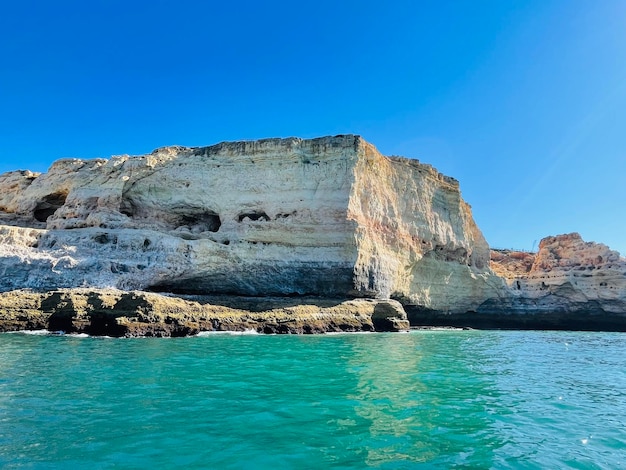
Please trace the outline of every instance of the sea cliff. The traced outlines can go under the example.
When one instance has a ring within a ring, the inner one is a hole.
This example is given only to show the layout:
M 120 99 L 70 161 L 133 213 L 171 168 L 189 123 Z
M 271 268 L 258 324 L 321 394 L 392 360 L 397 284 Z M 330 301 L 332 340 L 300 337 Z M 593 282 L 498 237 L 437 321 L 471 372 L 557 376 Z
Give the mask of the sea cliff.
M 466 326 L 480 328 L 531 329 L 562 329 L 608 331 L 626 331 L 626 260 L 604 244 L 584 241 L 578 232 L 548 237 L 541 240 L 537 253 L 509 250 L 492 250 L 490 265 L 493 272 L 506 282 L 506 288 L 502 296 L 488 298 L 476 309 L 462 314 L 438 312 L 416 306 L 406 306 L 411 321 L 426 325 Z
M 462 198 L 457 181 L 416 160 L 384 156 L 359 136 L 347 135 L 306 140 L 295 138 L 223 143 L 207 147 L 164 147 L 144 156 L 122 156 L 95 160 L 67 159 L 56 161 L 46 174 L 18 171 L 0 175 L 0 283 L 2 319 L 0 329 L 16 329 L 21 323 L 7 321 L 20 311 L 16 298 L 28 299 L 30 318 L 45 310 L 53 320 L 56 312 L 73 310 L 49 302 L 55 295 L 85 298 L 87 288 L 97 297 L 110 290 L 139 293 L 157 324 L 185 324 L 179 328 L 121 328 L 122 335 L 192 332 L 223 328 L 225 324 L 262 331 L 273 331 L 274 313 L 259 323 L 245 318 L 253 309 L 240 309 L 236 320 L 219 323 L 205 311 L 208 305 L 228 306 L 223 298 L 252 299 L 258 304 L 272 299 L 279 311 L 285 305 L 317 305 L 317 314 L 330 318 L 337 310 L 325 310 L 329 299 L 345 313 L 350 305 L 357 317 L 365 307 L 364 322 L 346 328 L 304 322 L 283 332 L 392 329 L 407 329 L 405 307 L 413 324 L 445 323 L 464 324 L 477 315 L 493 318 L 538 311 L 579 311 L 593 307 L 618 316 L 624 312 L 624 286 L 620 284 L 619 255 L 604 254 L 593 279 L 611 278 L 613 295 L 575 297 L 577 286 L 568 287 L 558 266 L 540 251 L 527 272 L 508 260 L 510 253 L 493 254 L 472 217 L 470 206 Z M 99 300 L 85 310 L 87 317 L 139 318 L 123 309 L 98 310 Z M 201 321 L 161 315 L 161 305 L 171 305 L 176 294 L 176 312 L 197 312 Z M 374 314 L 385 310 L 378 301 L 398 300 L 385 322 Z M 549 278 L 551 298 L 539 286 L 540 271 Z M 69 329 L 79 331 L 80 317 Z M 344 316 L 335 324 L 348 325 Z M 377 299 L 374 303 L 350 299 Z M 562 298 L 571 306 L 563 309 Z M 187 296 L 205 296 L 192 301 Z

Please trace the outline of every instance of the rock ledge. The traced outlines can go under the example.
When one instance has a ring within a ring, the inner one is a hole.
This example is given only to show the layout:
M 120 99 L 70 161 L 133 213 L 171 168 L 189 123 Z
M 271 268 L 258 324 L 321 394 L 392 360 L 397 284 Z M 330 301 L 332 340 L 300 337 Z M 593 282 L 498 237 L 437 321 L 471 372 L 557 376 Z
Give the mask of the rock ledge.
M 129 337 L 145 336 L 162 337 L 178 337 L 213 331 L 255 331 L 261 333 L 300 334 L 371 331 L 405 331 L 410 328 L 405 312 L 400 303 L 392 300 L 299 298 L 254 298 L 223 296 L 177 296 L 137 291 L 128 292 L 110 289 L 65 289 L 42 293 L 22 290 L 0 293 L 0 332 L 44 329 L 69 333 L 85 333 L 96 336 Z

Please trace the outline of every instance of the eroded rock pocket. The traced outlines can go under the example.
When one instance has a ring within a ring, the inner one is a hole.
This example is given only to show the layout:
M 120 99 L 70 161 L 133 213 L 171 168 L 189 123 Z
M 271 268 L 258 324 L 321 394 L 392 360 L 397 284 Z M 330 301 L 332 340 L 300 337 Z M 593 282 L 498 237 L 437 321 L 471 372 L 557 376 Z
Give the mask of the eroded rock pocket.
M 58 192 L 45 196 L 36 206 L 33 215 L 36 220 L 40 222 L 45 222 L 61 207 L 65 204 L 67 197 L 67 192 Z

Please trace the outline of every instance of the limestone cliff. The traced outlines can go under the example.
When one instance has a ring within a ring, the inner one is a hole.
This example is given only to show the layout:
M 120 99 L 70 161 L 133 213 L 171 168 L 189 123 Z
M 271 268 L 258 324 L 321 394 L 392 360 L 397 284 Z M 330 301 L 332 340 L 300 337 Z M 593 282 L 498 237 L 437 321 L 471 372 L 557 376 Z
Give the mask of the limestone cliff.
M 602 244 L 583 241 L 578 233 L 547 237 L 541 240 L 538 252 L 534 254 L 529 253 L 492 251 L 491 265 L 494 271 L 505 279 L 510 289 L 510 294 L 506 299 L 490 301 L 480 308 L 484 311 L 495 308 L 531 312 L 588 312 L 626 314 L 626 259 L 620 257 L 619 253 Z
M 357 261 L 355 267 L 355 287 L 357 291 L 383 297 L 392 296 L 408 304 L 413 304 L 444 312 L 462 312 L 473 309 L 489 296 L 497 295 L 503 284 L 489 269 L 489 247 L 472 217 L 470 206 L 462 200 L 457 180 L 443 175 L 429 165 L 403 158 L 386 158 L 381 156 L 372 145 L 364 144 L 354 170 L 355 178 L 348 208 L 348 217 L 356 222 Z
M 415 160 L 385 157 L 359 136 L 348 135 L 307 140 L 295 138 L 226 143 L 200 148 L 166 147 L 144 156 L 89 160 L 67 159 L 55 162 L 47 173 L 39 175 L 23 171 L 0 175 L 0 278 L 0 291 L 27 288 L 45 290 L 76 287 L 106 287 L 206 294 L 391 297 L 441 312 L 464 312 L 478 308 L 486 299 L 501 296 L 506 285 L 489 270 L 489 249 L 460 194 L 458 182 Z
M 437 311 L 417 305 L 405 305 L 411 324 L 481 328 L 593 330 L 598 331 L 626 331 L 626 260 L 603 244 L 584 242 L 577 233 L 548 237 L 542 240 L 537 253 L 532 253 L 509 250 L 492 250 L 490 265 L 493 272 L 506 283 L 506 288 L 496 290 L 497 295 L 486 297 L 482 303 L 474 309 L 463 313 Z

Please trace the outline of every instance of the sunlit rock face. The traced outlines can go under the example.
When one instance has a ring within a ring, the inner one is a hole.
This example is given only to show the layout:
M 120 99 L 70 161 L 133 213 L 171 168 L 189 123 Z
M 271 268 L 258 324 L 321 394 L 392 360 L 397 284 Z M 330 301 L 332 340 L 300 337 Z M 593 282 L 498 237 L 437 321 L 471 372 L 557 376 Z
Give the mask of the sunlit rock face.
M 444 312 L 464 312 L 475 309 L 485 298 L 498 295 L 504 284 L 489 270 L 489 247 L 472 217 L 470 206 L 462 200 L 457 181 L 436 171 L 432 166 L 403 158 L 387 158 L 380 155 L 372 145 L 363 143 L 354 168 L 354 180 L 348 206 L 348 218 L 356 222 L 355 237 L 357 248 L 357 259 L 354 270 L 354 284 L 356 291 L 384 297 L 389 296 L 399 298 L 407 305 L 417 305 Z
M 573 233 L 544 238 L 540 243 L 537 254 L 514 252 L 493 251 L 491 259 L 491 268 L 506 280 L 510 292 L 508 297 L 500 301 L 493 300 L 484 305 L 482 309 L 508 309 L 539 312 L 551 312 L 626 313 L 626 260 L 620 257 L 619 253 L 602 244 L 583 241 L 579 234 Z
M 446 312 L 463 312 L 477 308 L 485 299 L 499 295 L 505 284 L 489 270 L 489 249 L 459 191 L 458 182 L 415 160 L 385 157 L 359 136 L 348 135 L 307 140 L 295 138 L 226 143 L 201 148 L 167 147 L 139 157 L 123 156 L 92 160 L 65 159 L 54 163 L 47 173 L 11 172 L 0 177 L 0 290 L 23 288 L 48 289 L 85 286 L 157 290 L 190 293 L 225 293 L 241 295 L 310 295 L 397 298 L 406 304 L 414 304 Z

